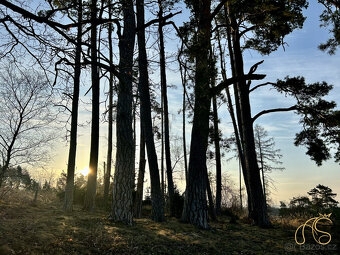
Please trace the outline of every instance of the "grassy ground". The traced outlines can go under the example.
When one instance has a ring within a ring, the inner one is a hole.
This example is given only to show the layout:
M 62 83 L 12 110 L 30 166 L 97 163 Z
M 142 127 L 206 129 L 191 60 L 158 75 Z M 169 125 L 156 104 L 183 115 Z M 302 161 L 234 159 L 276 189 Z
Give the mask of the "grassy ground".
M 239 222 L 230 225 L 228 217 L 223 218 L 217 223 L 211 223 L 212 229 L 207 231 L 200 230 L 188 224 L 179 223 L 177 219 L 172 218 L 163 223 L 156 223 L 147 218 L 135 220 L 135 225 L 131 227 L 112 223 L 107 220 L 108 213 L 100 210 L 90 213 L 82 211 L 80 207 L 76 207 L 72 214 L 66 214 L 61 209 L 61 204 L 54 202 L 47 203 L 39 202 L 35 205 L 21 201 L 0 201 L 0 254 L 174 254 L 302 254 L 338 254 L 336 250 L 330 251 L 316 251 L 317 247 L 305 246 L 303 251 L 296 245 L 294 239 L 294 229 L 285 229 L 275 224 L 273 229 L 263 229 Z

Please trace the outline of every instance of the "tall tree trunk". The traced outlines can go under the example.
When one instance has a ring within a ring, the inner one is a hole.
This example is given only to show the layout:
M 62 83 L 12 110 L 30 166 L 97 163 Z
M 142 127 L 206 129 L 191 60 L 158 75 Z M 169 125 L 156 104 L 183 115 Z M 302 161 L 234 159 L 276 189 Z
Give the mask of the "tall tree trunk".
M 90 5 L 91 17 L 91 25 L 92 23 L 91 32 L 91 68 L 92 90 L 92 114 L 91 137 L 90 159 L 89 168 L 90 170 L 88 175 L 87 188 L 86 192 L 85 197 L 84 209 L 90 211 L 94 209 L 95 203 L 96 190 L 97 180 L 98 156 L 99 148 L 99 120 L 100 104 L 99 100 L 100 96 L 100 85 L 97 60 L 97 29 L 96 25 L 97 13 L 96 0 L 92 0 Z
M 133 145 L 134 147 L 133 152 L 133 157 L 135 163 L 136 156 L 136 148 L 137 144 L 136 135 L 136 109 L 138 101 L 138 96 L 132 94 L 134 98 L 133 101 L 133 109 L 132 113 L 133 123 Z M 136 173 L 136 169 L 135 164 L 134 162 L 133 181 L 133 191 L 135 191 L 135 187 Z
M 245 167 L 245 162 L 241 142 L 239 129 L 235 115 L 229 87 L 225 88 L 227 99 L 228 110 L 231 118 L 235 136 L 237 149 L 239 158 L 239 169 L 240 173 L 239 175 L 241 181 L 241 170 L 243 170 L 244 177 L 246 176 Z M 227 15 L 228 15 L 227 8 L 224 9 L 225 13 L 227 26 L 227 40 L 231 66 L 232 74 L 235 78 L 235 71 L 232 45 L 231 38 L 229 21 Z M 220 63 L 223 81 L 227 79 L 225 64 L 224 60 L 224 52 L 221 45 L 219 30 L 217 30 L 217 34 L 218 44 L 220 55 Z M 238 110 L 239 107 L 239 101 L 238 97 L 235 92 L 235 103 Z M 241 184 L 240 180 L 240 198 L 241 210 L 242 208 L 242 203 Z M 246 177 L 245 179 L 245 184 L 248 193 L 249 187 Z M 236 89 L 236 85 L 234 85 L 234 89 Z M 250 204 L 249 202 L 248 200 L 248 204 Z
M 136 0 L 137 12 L 138 43 L 139 52 L 139 56 L 138 60 L 139 64 L 139 82 L 138 87 L 140 96 L 141 106 L 141 119 L 145 136 L 147 151 L 151 184 L 152 215 L 153 220 L 160 222 L 164 221 L 164 217 L 163 198 L 160 185 L 159 171 L 153 133 L 151 114 L 151 108 L 149 87 L 148 72 L 148 66 L 146 50 L 144 20 L 144 0 Z
M 185 178 L 187 182 L 188 176 L 188 165 L 187 158 L 186 141 L 186 106 L 186 101 L 185 96 L 186 91 L 185 86 L 186 86 L 184 82 L 183 84 L 184 89 L 183 92 L 183 107 L 182 105 L 183 111 L 183 117 L 182 121 L 183 129 L 182 131 L 183 135 L 183 148 L 184 160 L 185 174 Z
M 182 129 L 183 147 L 184 161 L 185 173 L 185 177 L 186 183 L 188 180 L 188 166 L 187 159 L 186 140 L 186 97 L 186 67 L 183 68 L 185 69 L 183 72 L 182 65 L 179 58 L 178 59 L 180 69 L 181 79 L 183 88 L 182 107 L 183 111 L 182 120 Z
M 222 191 L 221 193 L 222 185 L 221 160 L 220 145 L 219 141 L 220 141 L 219 131 L 218 122 L 219 124 L 218 113 L 216 94 L 212 97 L 213 113 L 213 131 L 215 152 L 216 170 L 216 213 L 214 214 L 220 214 L 221 208 L 221 201 Z M 210 58 L 211 70 L 212 70 L 216 69 L 215 68 L 214 54 L 211 43 L 210 46 Z M 216 75 L 215 75 L 211 77 L 211 88 L 215 87 L 215 85 Z
M 81 52 L 82 30 L 82 0 L 78 0 L 78 18 L 77 43 L 75 51 L 74 81 L 73 93 L 72 102 L 71 125 L 70 138 L 70 144 L 68 161 L 67 170 L 67 178 L 65 190 L 64 207 L 65 212 L 71 212 L 73 209 L 74 179 L 75 173 L 76 151 L 77 149 L 77 138 L 78 116 L 79 94 L 80 85 L 81 65 Z
M 260 160 L 261 168 L 262 177 L 263 193 L 266 206 L 267 206 L 266 191 L 265 183 L 264 170 L 264 164 L 263 159 L 261 140 L 259 132 L 258 134 L 258 138 L 257 136 L 258 142 L 260 156 Z
M 169 129 L 169 120 L 167 91 L 166 72 L 166 63 L 165 56 L 164 41 L 163 28 L 164 24 L 163 15 L 162 1 L 158 0 L 159 11 L 158 15 L 160 19 L 158 33 L 159 31 L 160 54 L 160 68 L 161 86 L 163 101 L 163 105 L 164 127 L 165 153 L 166 163 L 167 183 L 170 206 L 170 215 L 173 216 L 175 215 L 175 209 L 173 203 L 174 191 L 174 187 L 172 170 L 171 159 Z
M 198 21 L 197 39 L 195 47 L 194 55 L 196 63 L 195 72 L 195 104 L 191 140 L 188 179 L 182 217 L 182 221 L 191 223 L 201 228 L 205 229 L 209 228 L 208 219 L 208 214 L 206 197 L 207 183 L 206 172 L 207 174 L 206 159 L 206 154 L 208 142 L 209 130 L 209 119 L 211 99 L 209 94 L 210 84 L 209 55 L 211 31 L 210 10 L 211 0 L 202 0 L 197 3 L 193 4 L 194 9 L 194 13 Z
M 142 124 L 140 124 L 141 128 L 140 129 L 140 149 L 139 154 L 140 152 L 139 159 L 139 167 L 138 178 L 136 195 L 135 206 L 134 211 L 135 217 L 140 218 L 141 216 L 142 209 L 143 191 L 144 184 L 145 168 L 146 164 L 145 153 L 145 138 L 144 133 L 142 129 Z
M 214 205 L 213 197 L 211 187 L 209 177 L 207 172 L 206 176 L 207 180 L 207 191 L 209 206 L 209 211 L 210 215 L 214 221 L 215 220 L 217 219 L 216 213 L 216 209 Z
M 240 158 L 239 161 L 239 191 L 240 205 L 241 212 L 243 208 L 242 195 L 242 175 L 241 170 L 242 172 L 242 166 Z
M 110 183 L 111 172 L 112 166 L 112 152 L 113 130 L 113 84 L 114 76 L 112 72 L 110 72 L 109 81 L 109 93 L 108 126 L 108 138 L 107 159 L 107 170 L 104 179 L 104 205 L 106 206 L 108 202 L 108 198 Z M 110 63 L 113 63 L 113 46 L 112 37 L 113 27 L 112 23 L 109 23 L 108 29 L 108 33 L 109 55 L 109 59 Z M 113 18 L 112 17 L 112 12 L 111 1 L 109 1 L 110 5 L 109 10 L 109 19 Z
M 218 111 L 217 107 L 216 96 L 213 96 L 213 113 L 214 133 L 214 141 L 215 149 L 216 169 L 216 215 L 220 214 L 221 208 L 221 199 L 222 193 L 221 191 L 222 187 L 222 183 L 221 178 L 222 180 L 221 167 L 221 158 L 219 138 L 219 132 L 218 121 L 219 123 L 218 116 Z
M 163 99 L 163 95 L 161 95 L 161 188 L 163 196 L 164 196 L 165 192 L 165 186 L 164 169 L 164 122 Z M 163 93 L 162 89 L 161 92 L 162 93 Z
M 249 96 L 249 90 L 245 79 L 243 79 L 236 83 L 236 89 L 235 94 L 237 94 L 239 98 L 239 111 L 241 123 L 240 133 L 241 131 L 241 140 L 245 162 L 246 169 L 249 188 L 250 193 L 249 193 L 251 205 L 250 218 L 252 218 L 257 225 L 264 227 L 270 226 L 270 222 L 267 213 L 263 193 L 259 168 L 257 162 L 253 129 Z M 233 55 L 235 63 L 235 74 L 238 78 L 244 76 L 243 61 L 242 52 L 240 46 L 240 37 L 235 25 L 232 22 L 233 30 L 232 37 L 233 51 Z
M 231 117 L 235 135 L 237 148 L 239 157 L 241 161 L 242 171 L 246 188 L 248 194 L 250 193 L 250 189 L 248 181 L 248 174 L 246 170 L 245 158 L 244 156 L 243 149 L 241 141 L 243 133 L 242 130 L 240 110 L 240 101 L 238 93 L 236 93 L 237 89 L 236 82 L 233 87 L 235 92 L 234 94 L 236 110 L 236 118 L 235 116 L 232 102 L 230 92 L 228 86 L 226 89 L 227 99 L 229 112 Z M 228 17 L 229 15 L 229 11 L 227 7 L 225 7 L 224 10 L 227 26 L 227 35 L 228 47 L 230 59 L 230 63 L 232 71 L 232 76 L 235 77 L 236 73 L 235 69 L 236 69 L 234 57 L 234 51 L 232 42 L 231 29 L 231 25 Z M 251 212 L 252 210 L 252 205 L 249 194 L 247 197 L 248 201 L 248 211 Z M 226 72 L 224 67 L 222 75 L 226 80 Z M 232 17 L 229 18 L 232 19 Z M 237 122 L 236 120 L 237 117 Z
M 112 208 L 110 216 L 110 220 L 122 222 L 131 225 L 133 218 L 133 199 L 132 195 L 134 187 L 134 145 L 132 125 L 132 103 L 133 105 L 132 88 L 133 57 L 135 38 L 135 21 L 133 4 L 133 0 L 122 0 L 122 5 L 124 20 L 124 28 L 122 37 L 119 41 L 120 60 L 119 65 L 119 71 L 122 78 L 119 82 L 118 88 L 118 92 L 116 132 L 117 142 L 116 161 L 113 188 L 113 197 Z

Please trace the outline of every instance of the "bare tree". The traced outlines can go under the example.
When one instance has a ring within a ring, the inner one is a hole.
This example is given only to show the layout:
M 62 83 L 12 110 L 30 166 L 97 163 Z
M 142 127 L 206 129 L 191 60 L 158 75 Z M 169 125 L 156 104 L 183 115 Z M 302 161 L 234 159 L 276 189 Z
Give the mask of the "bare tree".
M 269 194 L 269 184 L 273 184 L 271 178 L 267 175 L 274 170 L 280 170 L 280 171 L 284 170 L 284 167 L 278 167 L 283 163 L 279 160 L 282 158 L 282 154 L 280 154 L 280 149 L 275 149 L 275 142 L 273 137 L 269 137 L 267 132 L 264 128 L 257 124 L 256 123 L 254 130 L 255 137 L 256 153 L 258 162 L 261 172 L 262 181 L 264 197 L 267 205 L 268 203 L 268 199 L 267 195 Z M 273 164 L 276 165 L 277 166 L 273 166 Z
M 1 163 L 2 167 L 0 171 L 0 187 L 2 183 L 4 175 L 10 166 L 14 166 L 20 164 L 32 164 L 45 161 L 48 155 L 47 150 L 47 146 L 53 139 L 50 126 L 54 119 L 52 93 L 47 81 L 43 75 L 31 69 L 23 70 L 17 68 L 13 65 L 8 65 L 3 67 L 0 73 L 0 147 Z

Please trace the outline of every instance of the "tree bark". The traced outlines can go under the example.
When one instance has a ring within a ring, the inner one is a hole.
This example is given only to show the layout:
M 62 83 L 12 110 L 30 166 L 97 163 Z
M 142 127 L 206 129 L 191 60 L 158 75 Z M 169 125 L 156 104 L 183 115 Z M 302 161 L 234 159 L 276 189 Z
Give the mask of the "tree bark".
M 241 130 L 242 128 L 241 122 L 240 107 L 240 101 L 238 93 L 236 93 L 237 89 L 236 83 L 233 85 L 235 93 L 234 94 L 236 110 L 236 118 L 235 116 L 229 88 L 226 88 L 227 99 L 229 112 L 231 117 L 235 135 L 237 148 L 239 157 L 241 162 L 242 171 L 246 188 L 248 194 L 250 193 L 250 189 L 248 181 L 248 174 L 246 170 L 245 159 L 242 145 L 241 141 L 243 133 Z M 232 71 L 232 76 L 236 78 L 236 73 L 235 69 L 236 69 L 234 57 L 234 51 L 232 41 L 231 30 L 231 26 L 230 22 L 228 18 L 229 13 L 228 8 L 225 7 L 224 10 L 227 26 L 227 35 L 228 47 L 230 59 L 230 63 Z M 248 201 L 248 211 L 251 212 L 252 210 L 252 205 L 249 194 L 247 197 Z M 225 69 L 222 75 L 226 78 L 226 74 Z M 229 18 L 232 19 L 232 17 Z M 236 120 L 237 117 L 237 122 Z
M 239 161 L 239 191 L 240 205 L 241 212 L 243 208 L 242 195 L 242 173 L 241 175 L 242 168 L 240 158 Z
M 260 156 L 261 171 L 262 177 L 263 192 L 265 203 L 267 206 L 266 191 L 265 183 L 264 170 L 264 166 L 262 150 L 261 140 L 260 133 L 258 133 L 258 138 L 257 136 L 258 141 L 258 145 Z
M 216 100 L 216 96 L 213 96 L 213 113 L 214 133 L 214 140 L 215 150 L 216 170 L 216 214 L 219 215 L 221 211 L 221 204 L 222 190 L 221 192 L 222 187 L 222 183 L 221 178 L 222 180 L 221 167 L 221 158 L 219 138 L 218 116 L 217 104 Z
M 66 212 L 71 212 L 73 209 L 74 179 L 75 173 L 76 151 L 77 149 L 77 138 L 78 116 L 79 94 L 80 85 L 81 63 L 81 52 L 82 30 L 82 24 L 81 26 L 82 18 L 82 1 L 80 0 L 78 2 L 78 22 L 79 22 L 77 34 L 77 43 L 75 51 L 74 81 L 73 95 L 72 100 L 71 127 L 70 136 L 70 144 L 68 161 L 67 170 L 67 177 L 65 190 L 64 207 L 63 207 Z
M 122 5 L 124 20 L 124 28 L 122 37 L 119 42 L 120 59 L 119 68 L 120 73 L 123 78 L 119 83 L 118 88 L 118 92 L 116 132 L 117 141 L 116 162 L 113 187 L 113 199 L 110 219 L 116 222 L 122 222 L 131 225 L 133 220 L 133 204 L 132 195 L 134 187 L 134 145 L 132 125 L 132 103 L 133 105 L 132 89 L 133 57 L 135 38 L 135 20 L 132 0 L 122 0 Z
M 248 197 L 250 197 L 251 206 L 251 210 L 249 213 L 249 217 L 254 220 L 254 223 L 262 227 L 267 227 L 271 225 L 267 213 L 263 193 L 259 168 L 257 162 L 252 121 L 249 97 L 249 90 L 245 79 L 242 79 L 236 83 L 236 89 L 235 94 L 237 94 L 239 98 L 239 111 L 241 127 L 240 129 L 243 152 L 245 160 L 245 164 L 247 175 L 246 177 L 249 185 L 249 190 Z M 242 52 L 240 46 L 240 39 L 236 25 L 232 24 L 233 28 L 232 38 L 233 50 L 233 56 L 235 63 L 235 74 L 238 78 L 244 76 Z
M 197 39 L 195 47 L 200 50 L 194 50 L 195 64 L 195 104 L 193 121 L 189 164 L 188 179 L 182 217 L 182 221 L 190 223 L 204 229 L 209 229 L 208 218 L 207 202 L 206 198 L 207 184 L 206 172 L 207 174 L 206 161 L 206 154 L 208 142 L 209 130 L 209 119 L 211 99 L 209 92 L 210 86 L 209 55 L 211 31 L 210 8 L 211 0 L 201 0 L 193 3 L 194 13 L 198 21 Z
M 182 131 L 183 145 L 184 163 L 185 173 L 185 177 L 186 183 L 188 180 L 188 166 L 187 159 L 186 140 L 186 97 L 186 68 L 185 66 L 183 71 L 182 67 L 179 57 L 178 60 L 180 69 L 181 79 L 183 88 L 182 105 L 183 110 L 182 121 Z
M 143 191 L 144 184 L 145 168 L 146 164 L 145 153 L 145 138 L 144 133 L 142 129 L 142 125 L 141 123 L 140 138 L 140 148 L 139 163 L 139 167 L 138 178 L 136 196 L 134 212 L 136 218 L 140 218 L 141 216 L 142 209 Z
M 216 199 L 215 216 L 220 214 L 221 208 L 222 185 L 221 160 L 220 145 L 219 141 L 220 141 L 219 131 L 218 122 L 219 124 L 218 113 L 217 102 L 216 95 L 213 95 L 212 99 L 213 111 L 213 132 L 215 152 L 216 172 Z M 214 70 L 215 68 L 214 54 L 211 43 L 210 45 L 210 59 L 211 69 Z M 211 87 L 213 88 L 215 87 L 215 83 L 216 75 L 215 75 L 211 77 Z M 209 190 L 209 185 L 208 188 Z
M 99 103 L 100 91 L 100 85 L 98 69 L 97 56 L 97 29 L 96 25 L 97 13 L 97 0 L 92 0 L 90 5 L 91 17 L 91 25 L 92 23 L 91 32 L 91 68 L 92 90 L 92 114 L 91 137 L 90 159 L 89 168 L 90 170 L 88 176 L 87 188 L 85 196 L 84 209 L 90 211 L 94 209 L 95 205 L 95 201 L 97 180 L 98 157 L 99 147 L 99 117 L 100 107 Z
M 171 159 L 169 129 L 169 120 L 167 91 L 166 72 L 166 65 L 165 56 L 163 28 L 164 24 L 163 15 L 162 1 L 158 0 L 159 12 L 159 20 L 160 18 L 158 33 L 159 31 L 160 55 L 160 68 L 161 86 L 163 101 L 163 106 L 164 128 L 164 139 L 166 166 L 168 194 L 169 195 L 170 213 L 171 217 L 175 215 L 175 209 L 173 204 L 174 190 L 173 175 L 172 170 Z
M 207 191 L 209 206 L 209 211 L 210 215 L 214 221 L 217 220 L 216 209 L 214 205 L 214 203 L 211 189 L 209 177 L 207 172 L 206 176 L 207 180 Z
M 144 15 L 144 0 L 136 0 L 137 12 L 138 41 L 139 55 L 138 64 L 139 62 L 139 82 L 138 87 L 140 96 L 141 106 L 141 120 L 145 136 L 147 151 L 151 184 L 152 215 L 153 220 L 159 222 L 164 221 L 164 217 L 163 198 L 161 190 L 160 183 L 159 171 L 153 133 L 151 114 L 151 108 L 149 87 L 148 70 L 148 64 L 147 59 L 145 38 Z
M 108 126 L 108 138 L 107 159 L 107 168 L 106 173 L 104 179 L 104 205 L 106 206 L 108 202 L 108 198 L 110 183 L 111 172 L 112 166 L 112 152 L 113 130 L 113 82 L 114 76 L 112 72 L 110 72 L 109 81 L 109 93 Z M 112 37 L 113 27 L 112 23 L 109 23 L 108 30 L 109 57 L 110 63 L 113 63 L 113 46 Z M 113 18 L 112 17 L 112 8 L 110 4 L 109 11 L 109 19 Z M 110 3 L 111 5 L 111 0 Z
M 161 89 L 161 188 L 163 196 L 164 196 L 165 192 L 165 186 L 164 169 L 164 113 L 163 108 L 164 110 L 163 103 L 163 94 L 162 96 L 163 91 Z

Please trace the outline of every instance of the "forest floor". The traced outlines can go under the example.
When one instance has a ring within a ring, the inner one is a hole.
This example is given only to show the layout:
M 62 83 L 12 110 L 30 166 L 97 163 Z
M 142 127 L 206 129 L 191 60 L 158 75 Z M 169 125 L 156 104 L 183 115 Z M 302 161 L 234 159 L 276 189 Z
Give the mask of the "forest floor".
M 136 219 L 133 226 L 111 223 L 108 219 L 108 212 L 99 209 L 91 213 L 82 211 L 80 207 L 75 207 L 74 212 L 70 214 L 64 213 L 61 209 L 61 203 L 54 202 L 33 204 L 20 201 L 0 201 L 0 254 L 173 254 L 303 254 L 339 254 L 336 245 L 331 246 L 325 251 L 318 251 L 316 246 L 306 246 L 302 248 L 295 244 L 294 237 L 295 228 L 287 228 L 277 225 L 270 229 L 263 229 L 238 221 L 234 224 L 229 223 L 229 217 L 223 217 L 217 222 L 211 222 L 211 230 L 200 230 L 188 224 L 180 223 L 176 218 L 167 218 L 166 222 L 156 223 L 147 218 Z

